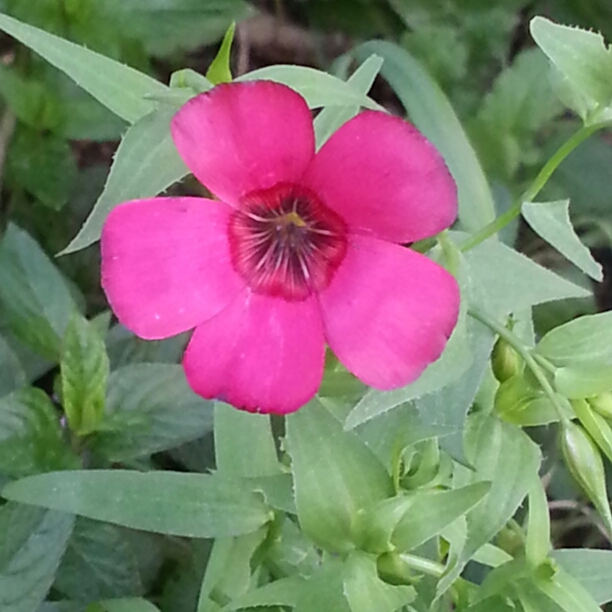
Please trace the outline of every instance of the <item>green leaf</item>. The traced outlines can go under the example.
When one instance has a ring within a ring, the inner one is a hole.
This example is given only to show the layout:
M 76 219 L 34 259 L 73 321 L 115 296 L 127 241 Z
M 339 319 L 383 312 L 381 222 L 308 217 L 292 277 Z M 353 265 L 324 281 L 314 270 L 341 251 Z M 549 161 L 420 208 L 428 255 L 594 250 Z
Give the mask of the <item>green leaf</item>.
M 123 598 L 121 599 L 110 599 L 98 602 L 96 605 L 100 607 L 101 612 L 159 612 L 159 608 L 158 608 L 150 602 L 141 598 Z
M 393 43 L 382 41 L 371 41 L 359 46 L 350 52 L 359 60 L 363 61 L 374 52 L 385 60 L 380 74 L 385 77 L 398 96 L 413 123 L 433 143 L 443 156 L 457 184 L 459 201 L 459 218 L 462 229 L 472 232 L 487 224 L 495 218 L 495 210 L 492 195 L 485 176 L 476 155 L 449 101 L 440 88 L 417 60 L 406 51 Z
M 271 80 L 288 86 L 304 97 L 310 108 L 344 105 L 349 106 L 361 106 L 371 109 L 384 110 L 375 102 L 349 83 L 322 71 L 310 67 L 289 65 L 278 65 L 261 68 L 236 78 L 235 81 Z
M 320 612 L 324 611 L 343 612 L 352 612 L 345 595 L 344 588 L 343 572 L 344 568 L 341 562 L 331 559 L 321 565 L 318 571 L 308 580 L 307 587 L 298 591 L 298 599 L 293 612 Z
M 3 304 L 11 332 L 22 342 L 43 356 L 54 361 L 59 359 L 61 341 L 71 314 L 76 308 L 74 300 L 63 276 L 38 245 L 25 231 L 11 224 L 0 243 L 0 300 Z
M 62 403 L 72 430 L 82 436 L 89 434 L 96 430 L 104 415 L 106 389 L 109 373 L 109 362 L 103 339 L 84 317 L 74 313 L 68 325 L 63 340 L 62 354 L 60 363 L 61 373 Z
M 117 115 L 132 123 L 154 110 L 156 104 L 147 98 L 148 95 L 168 91 L 166 86 L 146 75 L 97 53 L 5 15 L 0 14 L 0 28 L 40 55 L 50 63 L 65 73 L 104 105 Z
M 17 131 L 11 142 L 9 156 L 7 160 L 7 178 L 11 184 L 15 184 L 24 189 L 43 204 L 53 210 L 58 211 L 66 205 L 73 192 L 78 170 L 72 149 L 67 141 L 52 134 L 46 134 L 21 126 Z
M 129 597 L 141 595 L 143 590 L 135 558 L 128 543 L 116 526 L 80 518 L 75 523 L 74 529 L 56 576 L 54 587 L 70 599 L 92 601 L 108 598 Z
M 467 538 L 463 547 L 456 558 L 451 554 L 447 573 L 438 585 L 438 593 L 445 592 L 459 575 L 465 565 L 483 545 L 490 541 L 514 514 L 529 491 L 533 477 L 537 474 L 541 458 L 539 449 L 521 429 L 503 422 L 492 416 L 476 413 L 469 418 L 466 433 L 466 453 L 474 470 L 466 471 L 461 484 L 484 480 L 493 483 L 486 498 L 467 514 Z
M 550 331 L 541 339 L 536 348 L 537 353 L 549 360 L 555 365 L 560 367 L 583 363 L 595 363 L 612 364 L 612 311 L 584 316 L 575 319 Z
M 466 608 L 464 612 L 516 612 L 516 609 L 514 605 L 508 602 L 508 600 L 499 596 L 493 596 L 495 597 L 488 598 Z M 529 612 L 525 608 L 524 612 Z
M 458 489 L 445 491 L 431 490 L 418 490 L 408 494 L 384 500 L 360 517 L 358 523 L 363 533 L 363 547 L 369 551 L 379 553 L 391 551 L 405 552 L 414 549 L 440 533 L 444 528 L 466 513 L 483 499 L 492 486 L 487 482 L 481 482 Z
M 606 391 L 612 390 L 612 365 L 597 363 L 580 363 L 556 369 L 554 375 L 554 385 L 556 390 L 562 395 L 570 399 L 578 399 L 597 395 Z
M 194 393 L 187 384 L 182 367 L 175 364 L 132 364 L 113 371 L 109 379 L 105 418 L 91 446 L 92 450 L 113 461 L 119 461 L 150 454 L 171 448 L 200 437 L 212 429 L 213 413 L 213 404 Z
M 467 414 L 474 401 L 489 362 L 489 358 L 493 345 L 494 338 L 490 330 L 471 318 L 468 322 L 468 331 L 472 356 L 472 363 L 468 370 L 455 381 L 436 392 L 422 396 L 415 403 L 422 424 L 433 429 L 440 438 L 440 446 L 454 458 L 459 461 L 466 463 L 463 440 Z
M 217 470 L 223 475 L 239 477 L 261 477 L 277 475 L 280 471 L 275 442 L 272 433 L 269 415 L 252 414 L 238 410 L 229 405 L 217 402 L 214 412 L 215 453 Z
M 98 240 L 105 220 L 110 211 L 118 205 L 129 200 L 155 196 L 188 174 L 188 170 L 177 152 L 170 133 L 170 121 L 178 109 L 173 106 L 161 106 L 159 109 L 143 118 L 130 128 L 120 143 L 104 189 L 87 220 L 77 235 L 61 253 L 66 254 L 82 249 Z
M 369 507 L 392 494 L 391 480 L 383 465 L 367 446 L 352 432 L 345 432 L 341 425 L 316 399 L 299 411 L 287 417 L 287 442 L 292 461 L 292 470 L 294 477 L 296 502 L 300 524 L 304 532 L 321 547 L 334 551 L 345 551 L 352 548 L 351 526 L 358 512 Z
M 590 594 L 599 605 L 612 601 L 612 583 L 609 578 L 612 572 L 612 551 L 606 550 L 572 549 L 560 549 L 552 552 L 552 556 L 566 572 L 574 577 Z
M 357 551 L 351 553 L 345 562 L 343 572 L 344 594 L 349 604 L 351 612 L 394 612 L 412 602 L 416 599 L 416 592 L 413 587 L 403 585 L 395 586 L 382 581 L 378 576 L 375 557 Z
M 196 94 L 206 92 L 213 88 L 213 84 L 206 77 L 191 69 L 179 69 L 171 74 L 170 85 L 171 89 L 191 89 Z
M 612 53 L 605 44 L 602 36 L 593 32 L 557 24 L 543 17 L 538 16 L 532 19 L 530 26 L 531 33 L 537 44 L 553 63 L 563 79 L 562 100 L 580 115 L 587 124 L 612 119 Z
M 536 474 L 532 479 L 531 486 L 528 495 L 528 513 L 527 532 L 525 544 L 525 554 L 527 561 L 531 567 L 536 568 L 546 560 L 551 550 L 550 531 L 550 518 L 548 506 L 548 502 L 545 489 L 540 479 Z
M 64 469 L 78 465 L 78 461 L 64 441 L 57 412 L 47 395 L 42 390 L 35 388 L 25 388 L 0 398 L 0 473 L 15 478 L 52 470 Z
M 62 513 L 45 511 L 37 508 L 10 503 L 0 508 L 0 531 L 3 535 L 0 545 L 0 609 L 4 612 L 32 612 L 42 603 L 52 583 L 73 527 L 73 517 Z
M 555 407 L 539 385 L 535 385 L 521 373 L 506 380 L 497 388 L 494 399 L 494 410 L 496 415 L 507 423 L 522 426 L 531 426 L 544 425 L 559 420 L 559 415 Z M 556 396 L 560 406 L 567 406 L 567 400 L 560 396 Z M 571 415 L 571 411 L 568 406 L 567 412 Z
M 358 105 L 348 106 L 328 106 L 321 111 L 314 120 L 314 124 L 317 146 L 319 147 L 342 125 L 347 121 L 356 116 L 360 108 Z M 355 71 L 347 81 L 357 90 L 367 94 L 380 70 L 383 63 L 383 59 L 372 53 Z
M 555 574 L 552 578 L 541 577 L 537 573 L 534 581 L 538 589 L 557 604 L 560 608 L 566 612 L 600 612 L 600 608 L 585 588 L 569 574 L 560 569 Z
M 302 577 L 295 575 L 271 582 L 249 592 L 233 601 L 222 609 L 224 612 L 228 612 L 245 608 L 250 608 L 268 606 L 278 606 L 295 607 L 297 602 L 298 594 L 305 586 L 306 581 Z
M 569 217 L 569 200 L 542 203 L 524 202 L 521 208 L 522 215 L 534 231 L 566 257 L 570 261 L 596 281 L 601 281 L 603 277 L 602 267 L 593 258 L 590 252 L 580 241 L 574 230 Z
M 254 555 L 265 539 L 267 534 L 267 529 L 263 528 L 254 532 L 235 538 L 225 538 L 216 540 L 209 556 L 199 596 L 198 611 L 218 611 L 224 603 L 243 597 L 255 584 L 252 567 Z
M 589 291 L 566 280 L 539 265 L 513 249 L 495 240 L 488 240 L 463 254 L 468 267 L 472 293 L 470 303 L 479 305 L 493 316 L 505 314 L 522 310 L 530 306 L 571 297 L 587 297 L 591 295 Z
M 404 552 L 415 548 L 441 532 L 443 528 L 478 505 L 491 489 L 491 482 L 478 482 L 471 485 L 447 491 L 416 492 L 409 511 L 401 518 L 393 532 L 391 540 L 398 550 Z
M 1 494 L 8 499 L 59 510 L 136 529 L 186 537 L 212 538 L 238 535 L 251 532 L 270 520 L 270 513 L 258 496 L 242 489 L 237 483 L 216 476 L 159 471 L 147 473 L 119 470 L 91 470 L 89 471 L 55 472 L 29 477 L 7 485 Z
M 523 431 L 518 428 L 501 422 L 493 417 L 477 415 L 469 420 L 469 427 L 466 433 L 466 452 L 475 470 L 470 476 L 470 480 L 489 480 L 493 484 L 486 499 L 467 515 L 468 525 L 468 537 L 463 553 L 464 558 L 468 558 L 499 531 L 512 516 L 528 492 L 534 475 L 537 474 L 541 458 L 539 449 Z
M 214 85 L 222 83 L 228 83 L 232 81 L 232 76 L 230 66 L 230 56 L 235 30 L 235 22 L 232 23 L 225 34 L 219 50 L 209 67 L 206 74 L 206 78 Z

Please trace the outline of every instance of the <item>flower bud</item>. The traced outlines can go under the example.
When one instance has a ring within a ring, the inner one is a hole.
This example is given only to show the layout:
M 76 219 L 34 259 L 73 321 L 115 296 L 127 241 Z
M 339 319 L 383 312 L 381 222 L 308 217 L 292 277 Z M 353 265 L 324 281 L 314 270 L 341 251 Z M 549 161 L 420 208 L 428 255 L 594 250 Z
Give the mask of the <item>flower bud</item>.
M 520 373 L 522 369 L 522 361 L 515 349 L 508 344 L 503 338 L 499 337 L 494 346 L 491 357 L 494 376 L 499 382 L 503 382 Z
M 596 396 L 589 398 L 588 401 L 592 408 L 598 413 L 605 418 L 612 419 L 612 392 L 608 391 L 599 394 Z
M 571 474 L 593 503 L 604 521 L 609 530 L 612 526 L 612 519 L 608 502 L 603 461 L 596 445 L 590 436 L 578 425 L 570 421 L 562 427 L 560 441 L 564 461 Z
M 612 428 L 606 420 L 598 413 L 593 410 L 588 402 L 584 400 L 573 400 L 571 403 L 573 409 L 580 422 L 593 440 L 605 455 L 612 461 Z

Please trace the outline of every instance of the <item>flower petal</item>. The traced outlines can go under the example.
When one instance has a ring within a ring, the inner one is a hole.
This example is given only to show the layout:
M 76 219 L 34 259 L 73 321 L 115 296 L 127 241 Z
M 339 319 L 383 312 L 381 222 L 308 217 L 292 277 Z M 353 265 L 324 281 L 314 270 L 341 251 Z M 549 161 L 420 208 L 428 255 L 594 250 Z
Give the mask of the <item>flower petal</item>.
M 365 383 L 378 389 L 387 390 L 403 386 L 415 380 L 429 364 L 440 356 L 457 321 L 460 299 L 458 286 L 453 276 L 437 264 L 420 254 L 400 246 L 368 237 L 354 237 L 345 258 L 330 285 L 320 296 L 327 341 L 336 355 L 347 368 Z
M 129 202 L 114 209 L 108 217 L 102 232 L 102 284 L 113 310 L 121 322 L 140 337 L 147 339 L 165 338 L 192 328 L 218 313 L 244 289 L 244 283 L 232 268 L 227 238 L 227 225 L 231 208 L 223 203 L 199 198 L 157 198 Z
M 240 198 L 250 191 L 270 188 L 279 182 L 295 182 L 301 177 L 314 154 L 314 134 L 311 115 L 304 98 L 286 86 L 268 81 L 223 84 L 190 100 L 178 112 L 172 121 L 171 128 L 174 141 L 181 156 L 196 178 L 218 197 L 232 205 L 237 205 Z
M 324 203 L 343 217 L 353 231 L 400 243 L 410 242 L 434 235 L 446 228 L 455 220 L 457 213 L 457 196 L 456 185 L 441 156 L 430 142 L 410 124 L 400 118 L 376 111 L 367 111 L 358 115 L 335 132 L 316 155 L 303 180 L 314 191 L 320 196 Z
M 186 350 L 183 363 L 187 378 L 194 391 L 204 397 L 221 399 L 241 409 L 255 412 L 285 414 L 297 410 L 314 396 L 322 379 L 324 356 L 324 335 L 319 306 L 315 298 L 299 302 L 291 302 L 247 291 L 244 298 L 239 298 L 214 318 L 197 327 Z

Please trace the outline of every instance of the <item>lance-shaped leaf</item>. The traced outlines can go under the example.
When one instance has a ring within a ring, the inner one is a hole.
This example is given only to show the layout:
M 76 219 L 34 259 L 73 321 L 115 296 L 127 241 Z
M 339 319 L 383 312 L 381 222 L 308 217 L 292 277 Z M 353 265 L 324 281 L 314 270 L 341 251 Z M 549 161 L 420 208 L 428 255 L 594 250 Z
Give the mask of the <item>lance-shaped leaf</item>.
M 212 429 L 213 403 L 196 395 L 188 386 L 181 366 L 174 364 L 129 364 L 112 372 L 109 379 L 105 418 L 91 443 L 92 450 L 114 461 L 121 461 L 162 451 L 199 438 Z
M 272 514 L 258 496 L 243 488 L 237 482 L 210 475 L 158 471 L 146 473 L 120 470 L 78 471 L 52 472 L 23 479 L 7 485 L 2 493 L 5 498 L 67 512 L 136 529 L 186 537 L 212 538 L 245 534 L 255 530 L 270 520 Z
M 338 105 L 336 106 L 328 106 L 321 111 L 314 120 L 314 124 L 317 146 L 320 147 L 331 135 L 335 131 L 344 123 L 356 115 L 359 111 L 359 106 Z M 383 63 L 383 59 L 372 53 L 355 71 L 347 81 L 356 89 L 367 95 Z
M 0 541 L 0 609 L 4 612 L 33 612 L 42 603 L 51 585 L 72 530 L 74 517 L 68 514 L 47 511 L 37 508 L 10 503 L 0 508 L 0 532 L 3 536 Z
M 269 415 L 252 414 L 237 410 L 231 406 L 219 402 L 214 405 L 214 430 L 216 465 L 218 471 L 223 475 L 239 477 L 263 477 L 277 475 L 281 473 L 271 428 L 271 424 Z
M 333 551 L 345 551 L 352 548 L 352 538 L 351 527 L 359 511 L 368 509 L 376 503 L 392 495 L 391 480 L 383 465 L 371 450 L 352 432 L 344 431 L 341 423 L 324 408 L 318 401 L 314 400 L 300 410 L 287 418 L 287 442 L 292 461 L 292 470 L 294 478 L 296 502 L 300 524 L 304 532 L 323 548 Z
M 0 243 L 0 299 L 6 315 L 9 329 L 19 340 L 38 353 L 51 360 L 59 360 L 61 341 L 71 314 L 77 308 L 70 290 L 62 274 L 40 247 L 25 231 L 14 225 L 10 225 Z
M 494 417 L 477 413 L 469 418 L 466 433 L 466 454 L 474 470 L 465 472 L 465 478 L 459 476 L 458 480 L 470 482 L 486 480 L 492 483 L 491 489 L 485 498 L 467 514 L 467 537 L 465 543 L 457 556 L 452 553 L 447 573 L 438 585 L 438 592 L 442 593 L 454 582 L 465 565 L 483 545 L 491 540 L 514 514 L 528 492 L 533 478 L 537 473 L 541 458 L 539 449 L 521 429 L 501 421 Z
M 587 590 L 599 605 L 612 601 L 612 582 L 609 577 L 612 573 L 612 551 L 608 550 L 574 549 L 560 549 L 552 552 L 552 557 Z
M 113 112 L 132 124 L 154 109 L 157 104 L 146 97 L 151 94 L 163 93 L 169 90 L 166 86 L 152 78 L 134 69 L 71 42 L 19 21 L 6 15 L 0 14 L 0 29 L 23 43 L 66 74 Z
M 356 87 L 332 75 L 310 67 L 289 65 L 280 65 L 261 68 L 243 75 L 235 81 L 270 80 L 286 85 L 299 93 L 306 101 L 310 108 L 318 108 L 326 106 L 346 105 L 351 106 L 357 105 L 372 109 L 383 110 L 380 106 Z
M 536 348 L 537 352 L 557 366 L 569 366 L 580 363 L 591 363 L 612 364 L 612 311 L 593 315 L 586 315 L 573 320 L 550 331 L 541 339 Z
M 522 204 L 521 211 L 523 216 L 533 230 L 554 247 L 570 261 L 596 281 L 600 281 L 604 278 L 601 265 L 594 260 L 590 252 L 582 243 L 576 234 L 569 217 L 569 200 L 563 200 L 543 203 L 527 202 Z
M 80 315 L 74 313 L 68 325 L 63 340 L 61 363 L 62 402 L 72 430 L 81 435 L 86 435 L 95 431 L 103 418 L 105 402 L 106 386 L 109 374 L 109 362 L 103 339 L 86 319 Z
M 77 235 L 61 253 L 66 254 L 85 248 L 99 239 L 104 221 L 112 209 L 118 205 L 129 200 L 154 196 L 160 193 L 187 175 L 189 171 L 178 154 L 170 133 L 170 122 L 179 107 L 172 105 L 162 105 L 158 109 L 141 119 L 127 131 L 118 148 L 104 189 L 92 211 Z
M 558 92 L 563 102 L 575 110 L 588 124 L 612 119 L 612 54 L 600 34 L 575 27 L 570 27 L 554 23 L 546 18 L 538 16 L 531 20 L 530 31 L 535 41 L 552 62 L 558 71 L 555 84 L 559 86 Z

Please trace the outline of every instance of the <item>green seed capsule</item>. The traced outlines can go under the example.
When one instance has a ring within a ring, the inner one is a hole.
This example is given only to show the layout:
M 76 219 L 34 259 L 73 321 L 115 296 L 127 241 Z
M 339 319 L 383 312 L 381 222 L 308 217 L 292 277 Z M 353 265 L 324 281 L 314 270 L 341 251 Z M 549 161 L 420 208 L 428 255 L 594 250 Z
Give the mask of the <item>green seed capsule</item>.
M 572 422 L 568 422 L 561 429 L 560 443 L 564 460 L 571 474 L 593 503 L 604 521 L 608 530 L 612 530 L 612 517 L 608 502 L 603 461 L 595 443 L 589 435 L 578 425 Z
M 499 382 L 503 382 L 520 373 L 522 369 L 522 361 L 515 349 L 508 344 L 505 340 L 499 337 L 494 346 L 491 357 L 494 376 Z
M 592 408 L 598 413 L 605 418 L 612 419 L 612 392 L 608 392 L 601 393 L 594 397 L 589 398 L 588 401 Z

